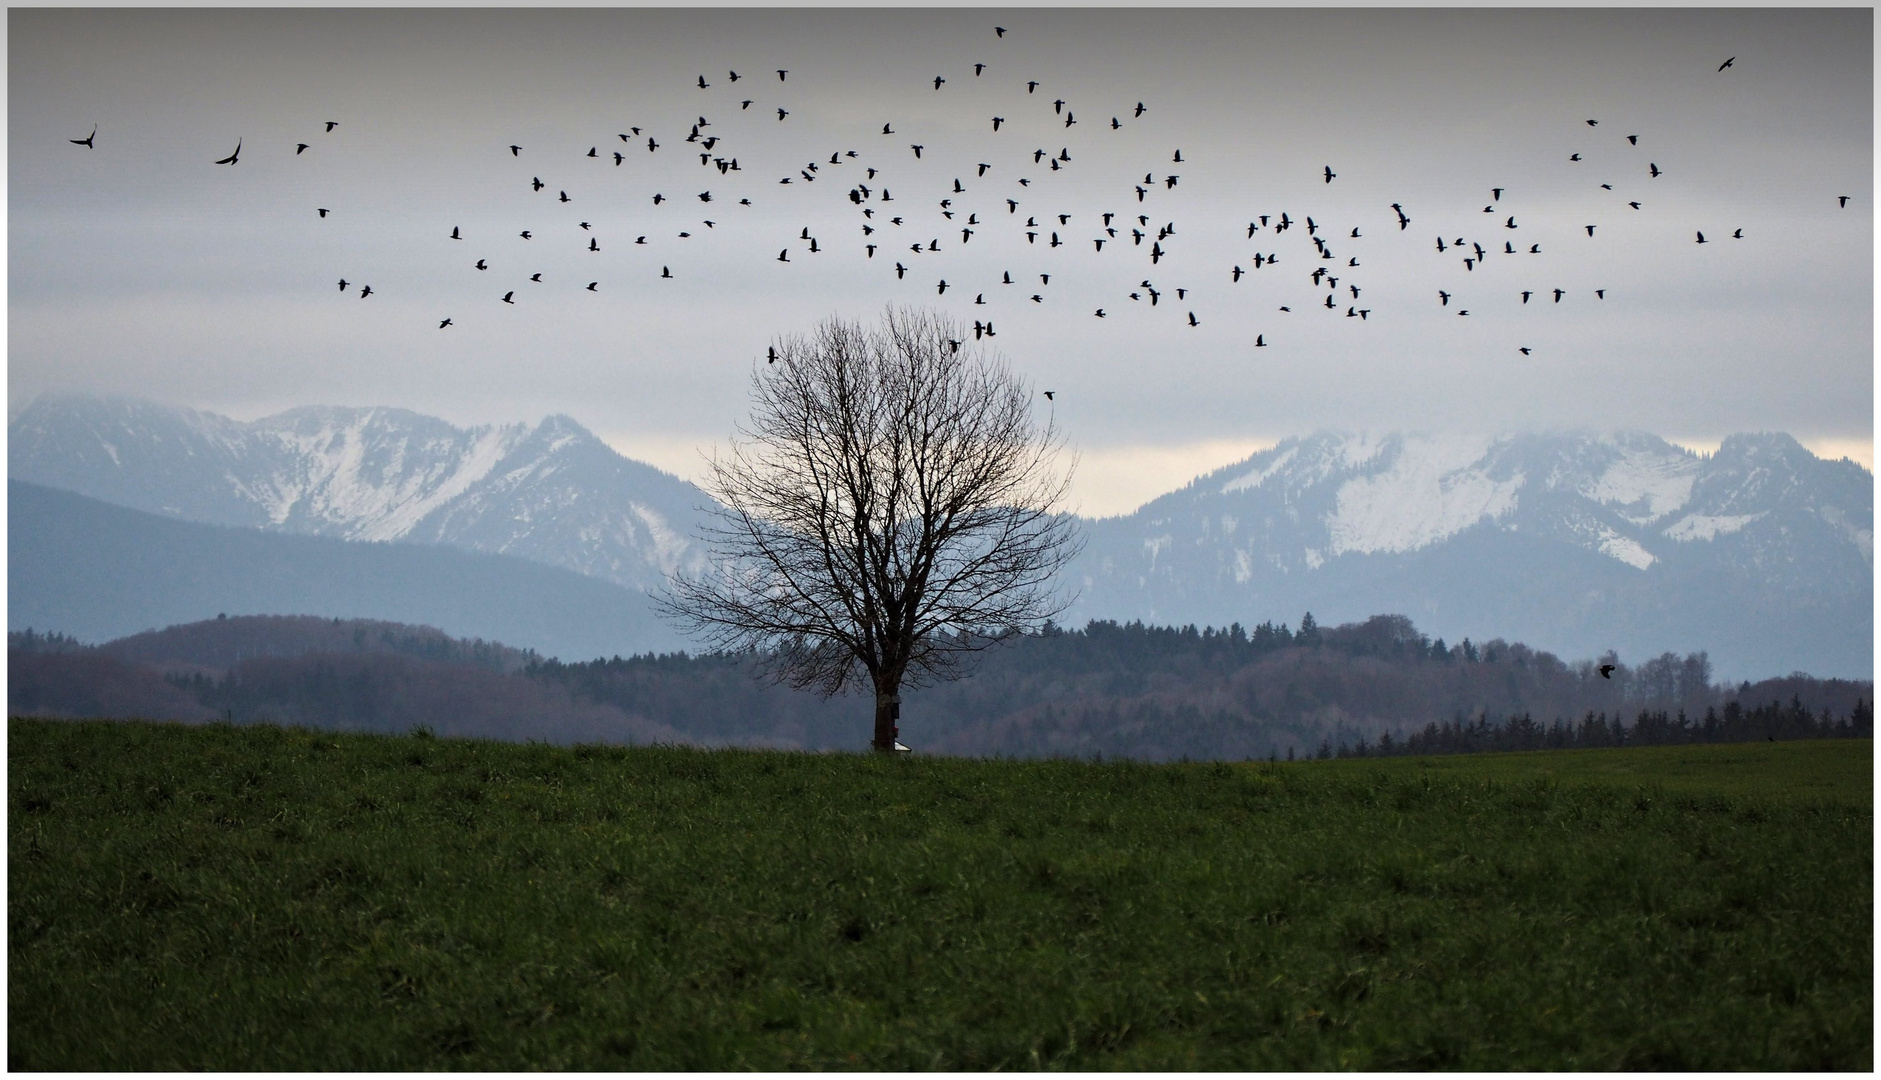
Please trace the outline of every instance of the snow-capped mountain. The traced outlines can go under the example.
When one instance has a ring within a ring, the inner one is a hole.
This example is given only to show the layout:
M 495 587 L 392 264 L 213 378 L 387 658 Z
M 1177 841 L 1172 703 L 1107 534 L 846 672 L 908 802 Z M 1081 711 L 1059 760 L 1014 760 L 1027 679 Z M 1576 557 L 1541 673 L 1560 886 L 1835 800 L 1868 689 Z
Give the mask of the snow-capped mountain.
M 1288 440 L 1123 516 L 1090 523 L 1087 545 L 1066 583 L 1081 593 L 1066 622 L 1099 616 L 1216 625 L 1297 618 L 1309 608 L 1324 623 L 1389 611 L 1409 615 L 1423 628 L 1449 636 L 1499 634 L 1575 657 L 1613 648 L 1635 657 L 1667 650 L 1709 650 L 1721 672 L 1869 674 L 1872 667 L 1873 476 L 1857 464 L 1817 459 L 1786 434 L 1736 435 L 1705 458 L 1646 434 L 1479 437 L 1362 436 L 1324 433 Z
M 1668 651 L 1709 651 L 1719 674 L 1739 679 L 1789 673 L 1873 677 L 1873 475 L 1853 462 L 1819 460 L 1785 434 L 1735 435 L 1705 458 L 1646 434 L 1473 437 L 1321 433 L 1283 442 L 1121 517 L 1085 522 L 1087 543 L 1064 584 L 1079 595 L 1061 622 L 1100 618 L 1183 624 L 1296 622 L 1306 610 L 1328 624 L 1395 612 L 1448 639 L 1505 637 L 1574 658 L 1616 649 L 1630 662 Z M 9 423 L 11 477 L 170 517 L 364 541 L 415 540 L 525 558 L 646 591 L 675 571 L 701 572 L 707 556 L 697 538 L 709 497 L 686 482 L 617 454 L 570 418 L 471 430 L 398 409 L 309 407 L 244 424 L 218 415 L 124 399 L 59 394 L 36 400 Z
M 702 567 L 703 554 L 693 537 L 707 496 L 688 483 L 620 455 L 565 415 L 535 423 L 465 429 L 398 408 L 307 407 L 246 423 L 204 412 L 129 399 L 70 394 L 41 396 L 9 423 L 10 476 L 128 507 L 190 520 L 364 541 L 415 540 L 521 557 L 649 591 L 675 570 Z

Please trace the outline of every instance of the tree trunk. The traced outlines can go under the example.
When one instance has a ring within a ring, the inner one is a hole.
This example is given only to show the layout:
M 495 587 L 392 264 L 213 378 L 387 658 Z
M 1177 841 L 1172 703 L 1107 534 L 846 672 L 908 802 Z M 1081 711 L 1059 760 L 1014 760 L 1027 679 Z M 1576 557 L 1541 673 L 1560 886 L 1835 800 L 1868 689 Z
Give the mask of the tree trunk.
M 898 733 L 899 705 L 899 694 L 878 692 L 876 699 L 874 734 L 871 747 L 878 752 L 894 753 Z

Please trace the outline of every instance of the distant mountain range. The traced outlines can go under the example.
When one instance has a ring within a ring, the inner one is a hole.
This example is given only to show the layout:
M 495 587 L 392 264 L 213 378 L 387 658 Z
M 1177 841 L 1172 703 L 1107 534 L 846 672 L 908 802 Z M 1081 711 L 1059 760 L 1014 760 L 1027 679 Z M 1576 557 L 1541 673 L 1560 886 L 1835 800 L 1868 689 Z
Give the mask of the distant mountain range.
M 1383 612 L 1406 614 L 1433 634 L 1515 637 L 1564 656 L 1591 656 L 1612 648 L 1629 657 L 1706 649 L 1720 672 L 1740 678 L 1802 671 L 1870 678 L 1873 658 L 1873 475 L 1853 462 L 1819 460 L 1786 434 L 1735 435 L 1705 458 L 1646 434 L 1518 436 L 1504 439 L 1322 434 L 1292 439 L 1153 501 L 1130 515 L 1089 523 L 1087 548 L 1069 575 L 1080 596 L 1065 618 L 1132 617 L 1155 623 L 1222 624 L 1310 611 L 1327 624 Z
M 1720 676 L 1750 678 L 1801 670 L 1828 676 L 1873 676 L 1873 476 L 1855 463 L 1817 459 L 1785 434 L 1736 435 L 1705 458 L 1646 434 L 1530 435 L 1497 439 L 1322 433 L 1289 440 L 1119 517 L 1086 522 L 1086 547 L 1064 582 L 1078 597 L 1061 621 L 1075 625 L 1091 618 L 1222 625 L 1298 619 L 1308 609 L 1328 624 L 1392 611 L 1446 638 L 1517 638 L 1565 656 L 1708 651 Z M 644 594 L 673 572 L 698 573 L 707 563 L 697 532 L 713 502 L 696 487 L 616 453 L 570 418 L 471 430 L 398 409 L 308 407 L 251 422 L 124 398 L 47 394 L 9 423 L 11 477 L 172 518 L 353 541 L 394 540 L 455 547 L 543 563 Z M 341 613 L 430 623 L 458 635 L 486 632 L 417 612 L 382 608 Z M 540 634 L 506 634 L 503 641 L 548 651 Z M 47 622 L 45 628 L 83 634 L 79 625 Z
M 8 629 L 62 632 L 92 642 L 228 615 L 286 614 L 390 620 L 446 628 L 453 634 L 534 649 L 546 655 L 581 659 L 685 648 L 685 641 L 653 616 L 645 593 L 530 561 L 430 544 L 360 543 L 174 520 L 18 481 L 8 483 Z
M 360 541 L 415 541 L 516 556 L 646 592 L 676 570 L 697 572 L 704 556 L 694 538 L 699 508 L 713 502 L 690 483 L 620 455 L 570 418 L 553 415 L 536 424 L 463 428 L 401 409 L 306 407 L 247 423 L 210 413 L 130 399 L 69 394 L 40 396 L 9 423 L 9 476 L 139 510 L 194 521 Z

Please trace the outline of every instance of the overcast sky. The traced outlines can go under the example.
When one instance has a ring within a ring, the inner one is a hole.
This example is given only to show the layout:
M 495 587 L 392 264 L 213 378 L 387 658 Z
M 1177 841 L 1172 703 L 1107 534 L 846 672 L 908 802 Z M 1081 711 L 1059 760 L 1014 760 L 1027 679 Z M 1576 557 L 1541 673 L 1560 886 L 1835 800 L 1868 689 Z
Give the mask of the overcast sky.
M 1871 10 L 76 11 L 9 10 L 9 393 L 13 409 L 48 388 L 146 396 L 249 418 L 303 404 L 396 405 L 470 424 L 569 414 L 629 454 L 694 477 L 698 448 L 724 439 L 747 410 L 747 377 L 771 340 L 832 315 L 872 319 L 889 303 L 923 304 L 996 327 L 992 344 L 1042 391 L 1084 460 L 1077 495 L 1084 512 L 1114 513 L 1279 438 L 1327 427 L 1378 432 L 1638 428 L 1701 447 L 1739 430 L 1787 430 L 1815 447 L 1873 462 L 1873 31 Z M 1320 265 L 1339 279 L 1336 292 L 1308 277 Z

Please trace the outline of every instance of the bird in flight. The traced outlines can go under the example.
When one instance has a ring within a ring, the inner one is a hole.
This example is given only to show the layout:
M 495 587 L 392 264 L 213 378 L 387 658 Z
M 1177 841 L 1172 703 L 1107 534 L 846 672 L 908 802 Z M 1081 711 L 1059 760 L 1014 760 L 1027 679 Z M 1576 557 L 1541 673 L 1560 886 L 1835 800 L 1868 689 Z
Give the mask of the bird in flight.
M 590 282 L 585 288 L 589 291 L 598 291 L 598 281 L 594 282 Z
M 371 286 L 367 285 L 362 287 L 360 295 L 362 299 L 367 297 L 372 294 Z
M 1332 171 L 1329 166 L 1324 166 L 1324 180 L 1328 185 L 1338 174 Z
M 75 144 L 84 146 L 88 148 L 94 148 L 94 140 L 97 128 L 95 124 L 93 132 L 83 139 L 73 139 L 69 141 Z
M 512 157 L 519 157 L 519 153 L 521 148 L 519 145 L 512 144 L 508 147 L 512 152 Z
M 338 283 L 339 290 L 343 292 L 347 290 L 348 286 L 348 282 L 344 279 L 340 279 Z
M 998 37 L 1002 39 L 1006 32 L 1006 28 L 996 26 L 995 29 L 997 38 Z
M 780 79 L 780 82 L 784 81 L 787 74 L 787 69 L 778 69 L 777 73 Z
M 1839 201 L 1839 207 L 1845 208 L 1850 196 L 1841 195 L 1837 197 Z
M 233 153 L 226 158 L 215 161 L 216 164 L 225 164 L 232 165 L 238 163 L 239 154 L 241 147 L 241 139 L 238 137 L 238 145 Z
M 296 152 L 297 156 L 302 153 L 308 148 L 310 144 L 300 143 L 296 143 Z
M 479 259 L 473 268 L 480 270 L 487 270 L 488 268 L 485 259 Z
M 1266 347 L 1266 344 L 1264 340 L 1264 335 L 1258 334 L 1254 347 Z
M 338 122 L 330 121 L 325 122 L 325 130 L 330 133 L 337 125 Z
M 1055 391 L 1048 391 L 1043 391 L 1043 395 L 1049 400 L 1055 400 Z
M 1650 176 L 1654 178 L 1659 176 L 1663 173 L 1655 163 L 1649 163 Z
M 439 328 L 442 329 L 453 325 L 452 319 L 447 317 L 440 322 Z
M 1734 64 L 1736 57 L 1732 56 L 1719 66 L 1718 71 L 1721 72 Z
M 541 273 L 538 272 L 531 275 L 529 279 L 531 282 L 541 283 Z
M 1598 667 L 1600 675 L 1604 678 L 1611 679 L 1611 673 L 1615 670 L 1615 665 L 1611 664 L 1603 664 Z
M 462 239 L 460 231 L 460 227 L 454 226 L 449 238 L 456 240 L 460 240 Z
M 1637 145 L 1638 135 L 1630 135 L 1626 137 L 1631 145 Z
M 943 77 L 937 75 L 934 79 L 934 89 L 938 90 L 945 81 Z
M 1520 347 L 1519 350 L 1524 356 L 1531 355 L 1531 349 L 1528 347 Z
M 502 302 L 512 304 L 513 306 L 513 291 L 505 293 L 501 299 Z
M 1703 235 L 1702 231 L 1697 231 L 1696 236 L 1696 243 L 1703 244 L 1708 242 Z
M 1588 236 L 1592 238 L 1596 226 L 1592 225 L 1585 226 Z

